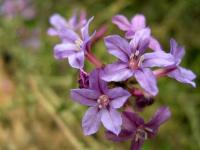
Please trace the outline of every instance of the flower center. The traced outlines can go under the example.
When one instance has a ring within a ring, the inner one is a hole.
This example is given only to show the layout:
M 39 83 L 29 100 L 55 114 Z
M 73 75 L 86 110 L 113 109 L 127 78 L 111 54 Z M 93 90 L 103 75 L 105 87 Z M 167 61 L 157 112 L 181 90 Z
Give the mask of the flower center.
M 99 109 L 107 107 L 109 103 L 109 97 L 106 95 L 102 95 L 98 98 L 97 103 L 98 103 L 98 107 L 101 108 Z
M 145 127 L 146 128 L 142 127 L 140 127 L 136 130 L 135 139 L 136 143 L 138 140 L 146 140 L 148 138 L 148 134 L 149 132 L 153 133 L 153 130 L 151 128 Z
M 131 54 L 129 63 L 129 67 L 131 70 L 135 70 L 139 68 L 141 66 L 144 59 L 144 58 L 143 54 L 142 56 L 139 56 L 139 52 L 138 49 L 135 53 Z
M 81 48 L 82 43 L 83 45 L 83 41 L 81 39 L 77 39 L 75 42 L 75 44 L 78 49 L 76 50 L 80 50 Z
M 139 140 L 146 140 L 148 135 L 146 131 L 144 129 L 138 128 L 140 129 L 137 129 L 135 137 L 135 141 L 137 142 Z

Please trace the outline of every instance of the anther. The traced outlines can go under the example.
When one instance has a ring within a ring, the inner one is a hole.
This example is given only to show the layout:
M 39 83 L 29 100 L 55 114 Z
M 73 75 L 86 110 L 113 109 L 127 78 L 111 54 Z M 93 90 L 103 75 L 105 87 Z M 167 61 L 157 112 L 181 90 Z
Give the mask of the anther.
M 80 39 L 77 39 L 75 42 L 76 47 L 77 45 L 78 50 L 80 50 L 81 46 L 83 43 L 84 42 Z
M 144 61 L 144 55 L 142 55 L 139 60 L 138 65 L 139 66 L 141 66 L 143 61 Z
M 137 50 L 135 53 L 136 57 L 137 56 L 139 55 L 139 51 Z

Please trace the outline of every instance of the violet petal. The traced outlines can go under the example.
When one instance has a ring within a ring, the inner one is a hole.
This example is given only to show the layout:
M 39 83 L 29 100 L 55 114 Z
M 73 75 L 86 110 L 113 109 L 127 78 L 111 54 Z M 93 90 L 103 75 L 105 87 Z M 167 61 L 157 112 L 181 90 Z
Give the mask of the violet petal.
M 140 53 L 141 54 L 143 54 L 148 47 L 150 40 L 150 34 L 151 32 L 149 28 L 145 28 L 145 29 L 140 30 L 135 33 L 132 40 L 130 42 L 130 46 L 132 47 L 132 51 L 134 54 L 137 49 Z
M 157 132 L 158 129 L 160 125 L 164 123 L 170 118 L 171 114 L 171 113 L 168 107 L 162 107 L 157 110 L 152 118 L 145 126 L 153 130 L 154 133 Z
M 126 40 L 121 37 L 117 35 L 110 35 L 112 36 L 107 36 L 104 41 L 109 53 L 115 56 L 121 60 L 125 62 L 128 62 L 129 58 L 129 57 L 131 54 L 130 47 L 129 49 L 129 44 Z
M 159 40 L 157 40 L 153 37 L 150 38 L 149 48 L 155 51 L 162 51 L 162 48 L 159 42 L 157 41 Z
M 127 79 L 132 76 L 133 76 L 133 70 L 132 72 L 129 68 L 128 70 L 128 65 L 124 63 L 120 62 L 115 62 L 117 63 L 110 64 L 106 66 L 102 72 L 101 76 L 103 80 L 108 81 L 123 81 Z
M 75 101 L 83 105 L 90 106 L 96 106 L 97 104 L 97 100 L 100 95 L 96 91 L 89 89 L 72 89 L 71 92 L 71 98 Z
M 144 125 L 144 121 L 140 116 L 139 117 L 137 113 L 132 112 L 124 111 L 122 115 L 123 125 L 124 128 L 130 131 L 135 132 L 140 125 Z
M 106 93 L 109 97 L 111 101 L 110 104 L 113 108 L 119 108 L 123 106 L 124 104 L 128 99 L 131 95 L 128 91 L 120 87 L 116 87 L 118 88 L 109 89 L 107 93 Z
M 134 16 L 131 20 L 131 26 L 134 31 L 137 31 L 146 27 L 146 21 L 145 16 L 141 14 L 138 14 Z
M 189 84 L 193 86 L 194 87 L 196 87 L 196 85 L 194 81 L 193 81 L 196 77 L 196 75 L 190 70 L 186 69 L 182 67 L 176 67 L 178 68 L 174 70 L 168 74 L 168 76 L 175 79 L 180 82 Z
M 103 80 L 101 78 L 100 74 L 101 70 L 99 69 L 95 69 L 94 71 L 90 73 L 89 80 L 89 86 L 90 88 L 95 90 L 101 93 L 101 94 L 106 93 L 108 89 L 107 87 L 107 83 Z
M 130 24 L 126 17 L 122 15 L 117 15 L 113 17 L 112 22 L 114 24 L 118 26 L 118 28 L 119 28 L 123 31 L 128 31 L 129 30 L 131 25 Z
M 67 26 L 68 23 L 67 22 L 65 19 L 66 18 L 64 18 L 58 14 L 55 14 L 50 17 L 50 22 L 56 29 L 60 29 Z
M 75 53 L 76 50 L 77 52 L 77 48 L 74 44 L 68 43 L 64 43 L 60 44 L 57 44 L 54 49 L 54 57 L 57 59 L 64 59 Z
M 75 43 L 76 40 L 80 39 L 79 35 L 77 33 L 70 29 L 65 28 L 58 31 L 60 32 L 58 33 L 60 36 L 63 42 L 68 42 Z
M 155 52 L 150 53 L 146 53 L 142 56 L 144 56 L 144 60 L 142 64 L 143 67 L 166 67 L 174 64 L 174 58 L 171 54 L 167 53 L 166 53 L 163 51 L 157 51 Z
M 86 24 L 81 30 L 81 32 L 83 40 L 86 40 L 90 38 L 89 33 L 89 26 L 91 22 L 94 18 L 95 17 L 91 17 Z
M 139 69 L 135 71 L 135 77 L 138 82 L 143 89 L 153 96 L 154 96 L 158 93 L 157 82 L 155 77 L 153 73 L 150 69 L 146 68 L 142 69 L 140 69 L 139 71 Z
M 184 47 L 179 46 L 175 40 L 173 39 L 171 39 L 170 42 L 170 53 L 174 56 L 176 60 L 180 62 L 180 61 L 183 57 L 185 55 L 185 51 Z
M 111 140 L 115 142 L 120 142 L 128 140 L 132 138 L 133 137 L 133 133 L 131 131 L 125 130 L 122 129 L 119 135 L 118 136 L 109 131 L 106 131 L 106 138 L 109 140 Z
M 101 110 L 102 114 L 101 120 L 105 128 L 110 131 L 117 135 L 120 133 L 121 129 L 122 121 L 121 114 L 119 112 L 112 108 L 108 109 L 110 110 L 104 109 Z
M 69 63 L 72 67 L 79 69 L 82 69 L 84 65 L 84 58 L 85 60 L 84 56 L 84 52 L 82 51 L 78 52 L 77 52 L 73 54 L 68 57 Z
M 58 31 L 57 30 L 53 28 L 49 28 L 47 32 L 48 35 L 53 36 L 57 36 L 58 35 Z
M 101 120 L 101 114 L 98 109 L 98 107 L 90 107 L 86 112 L 83 118 L 82 123 L 82 127 L 85 135 L 89 135 L 93 134 L 97 132 L 100 126 Z

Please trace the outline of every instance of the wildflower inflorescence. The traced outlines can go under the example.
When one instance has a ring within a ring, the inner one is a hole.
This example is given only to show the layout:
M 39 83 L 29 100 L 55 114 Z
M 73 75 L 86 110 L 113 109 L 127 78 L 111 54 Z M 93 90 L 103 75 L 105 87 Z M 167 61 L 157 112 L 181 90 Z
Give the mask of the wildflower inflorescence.
M 89 107 L 84 116 L 82 122 L 83 131 L 85 135 L 90 135 L 96 133 L 102 123 L 106 130 L 106 137 L 110 140 L 118 142 L 128 140 L 132 140 L 131 150 L 139 150 L 146 139 L 152 138 L 157 134 L 159 126 L 167 121 L 171 115 L 169 108 L 165 106 L 163 106 L 157 110 L 151 120 L 147 123 L 138 115 L 138 111 L 143 111 L 145 107 L 153 104 L 155 96 L 158 94 L 157 80 L 161 77 L 170 77 L 175 79 L 180 82 L 189 84 L 195 87 L 194 79 L 196 78 L 195 74 L 191 71 L 180 66 L 181 60 L 185 53 L 184 48 L 178 45 L 174 39 L 170 39 L 170 53 L 165 52 L 157 40 L 151 34 L 150 28 L 146 26 L 146 23 L 144 15 L 140 14 L 135 15 L 130 22 L 124 15 L 117 15 L 113 17 L 112 22 L 120 29 L 125 32 L 125 38 L 118 35 L 111 35 L 104 37 L 104 42 L 109 54 L 117 57 L 117 61 L 111 64 L 103 64 L 92 52 L 93 44 L 103 37 L 106 30 L 106 26 L 104 26 L 90 35 L 89 32 L 89 26 L 94 17 L 92 16 L 88 21 L 84 12 L 81 12 L 79 18 L 76 13 L 67 21 L 62 16 L 55 14 L 49 19 L 53 27 L 48 30 L 48 34 L 52 36 L 59 36 L 61 43 L 54 46 L 54 55 L 56 59 L 68 59 L 70 66 L 79 70 L 79 81 L 78 79 L 79 88 L 71 90 L 71 98 L 76 102 Z M 84 63 L 86 59 L 94 65 L 94 70 L 89 73 L 84 70 Z M 133 104 L 133 99 L 135 99 Z

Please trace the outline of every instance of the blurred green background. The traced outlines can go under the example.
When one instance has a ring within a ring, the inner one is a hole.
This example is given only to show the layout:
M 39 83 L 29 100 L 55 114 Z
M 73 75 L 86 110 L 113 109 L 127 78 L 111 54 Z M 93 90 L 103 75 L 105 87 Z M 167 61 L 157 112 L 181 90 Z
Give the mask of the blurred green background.
M 121 13 L 130 18 L 137 13 L 143 13 L 147 18 L 147 23 L 152 29 L 153 35 L 159 40 L 166 51 L 169 51 L 169 39 L 173 37 L 186 48 L 186 55 L 181 65 L 191 69 L 198 75 L 196 80 L 197 86 L 196 90 L 187 85 L 181 84 L 169 78 L 160 79 L 158 84 L 160 92 L 156 99 L 154 105 L 145 109 L 143 114 L 146 118 L 150 117 L 157 108 L 162 105 L 168 105 L 172 112 L 172 117 L 166 124 L 161 127 L 158 136 L 152 140 L 148 140 L 142 150 L 200 150 L 200 92 L 199 88 L 200 78 L 199 79 L 200 70 L 200 0 L 113 0 L 56 0 L 33 0 L 31 5 L 35 10 L 35 18 L 28 20 L 19 15 L 9 18 L 4 15 L 0 15 L 0 150 L 105 150 L 125 150 L 129 149 L 129 142 L 121 143 L 114 143 L 107 141 L 104 137 L 103 129 L 94 136 L 85 137 L 81 130 L 81 119 L 83 114 L 87 108 L 78 104 L 72 102 L 69 96 L 69 88 L 77 88 L 77 71 L 69 67 L 67 61 L 56 61 L 53 57 L 53 46 L 59 42 L 58 38 L 50 37 L 46 34 L 49 24 L 48 20 L 51 15 L 56 12 L 68 18 L 72 15 L 74 9 L 79 10 L 83 9 L 87 12 L 88 16 L 96 16 L 91 25 L 91 31 L 98 29 L 101 24 L 108 24 L 108 30 L 107 34 L 122 33 L 111 22 L 111 18 L 116 14 Z M 108 62 L 109 57 L 101 40 L 93 50 L 103 62 Z M 87 71 L 93 67 L 87 63 Z M 0 5 L 4 1 L 0 0 Z

